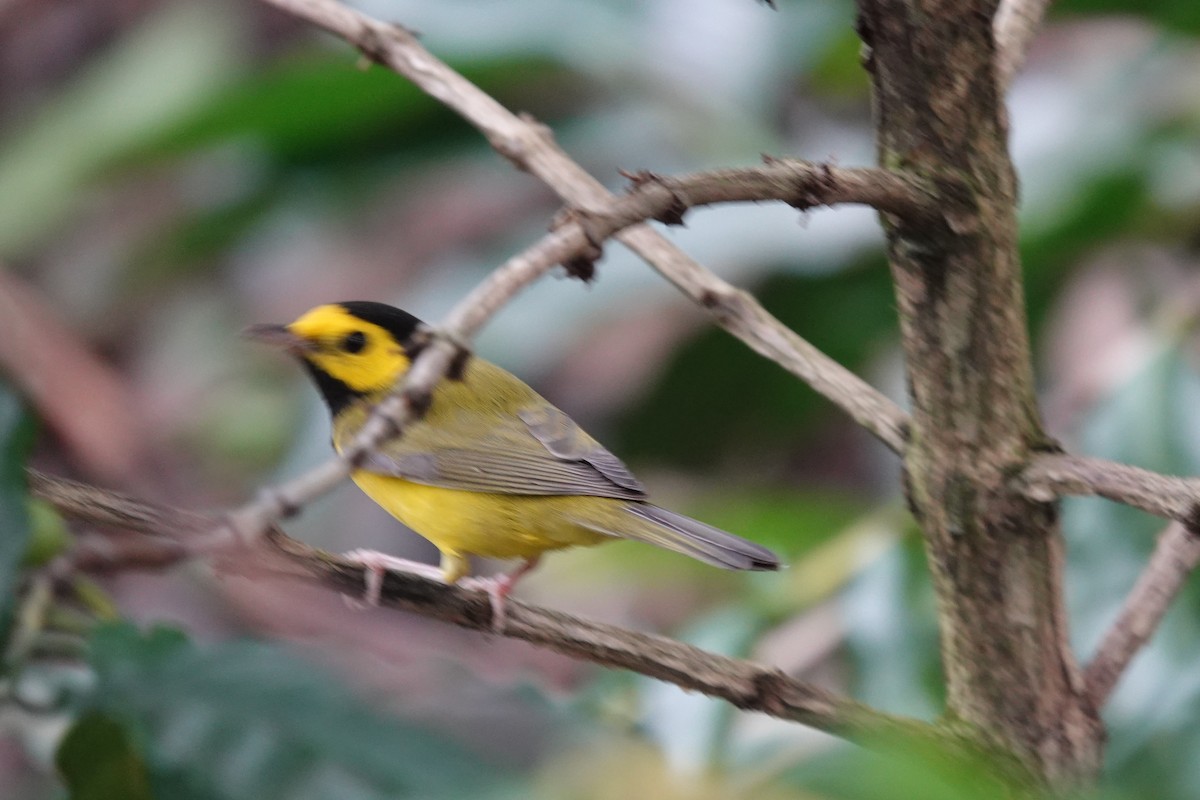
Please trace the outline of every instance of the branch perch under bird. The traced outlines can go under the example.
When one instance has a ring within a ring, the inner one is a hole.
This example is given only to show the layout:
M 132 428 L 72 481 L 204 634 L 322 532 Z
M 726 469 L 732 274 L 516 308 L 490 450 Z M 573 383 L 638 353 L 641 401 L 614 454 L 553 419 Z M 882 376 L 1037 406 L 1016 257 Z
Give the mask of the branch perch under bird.
M 629 670 L 725 700 L 739 707 L 798 722 L 849 740 L 880 743 L 890 736 L 918 737 L 942 743 L 952 749 L 971 747 L 969 740 L 938 725 L 888 714 L 786 675 L 771 667 L 719 655 L 664 637 L 593 622 L 512 600 L 503 636 L 518 639 L 597 664 Z M 229 574 L 265 572 L 290 576 L 340 593 L 357 594 L 366 590 L 362 566 L 293 540 L 274 527 L 257 543 L 247 545 L 233 536 L 213 537 L 216 516 L 198 514 L 140 501 L 120 494 L 30 471 L 30 491 L 69 518 L 140 534 L 150 542 L 175 544 L 174 557 L 147 564 L 138 559 L 139 549 L 114 547 L 101 554 L 96 550 L 80 561 L 69 555 L 53 569 L 60 575 L 75 568 L 106 569 L 160 567 L 189 558 L 207 557 L 218 571 Z M 489 603 L 478 594 L 417 575 L 388 571 L 382 583 L 379 603 L 480 631 L 492 629 Z

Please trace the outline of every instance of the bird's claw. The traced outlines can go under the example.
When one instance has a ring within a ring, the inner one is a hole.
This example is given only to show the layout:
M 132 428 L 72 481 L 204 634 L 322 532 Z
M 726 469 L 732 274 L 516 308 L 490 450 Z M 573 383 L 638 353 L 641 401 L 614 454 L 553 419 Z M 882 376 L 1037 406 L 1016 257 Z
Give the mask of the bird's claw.
M 492 615 L 492 632 L 501 635 L 507 627 L 507 598 L 521 578 L 536 567 L 540 558 L 536 556 L 528 559 L 512 572 L 491 577 L 468 577 L 460 581 L 459 585 L 466 589 L 486 592 L 489 598 Z
M 442 580 L 441 571 L 432 565 L 392 556 L 378 551 L 367 549 L 354 549 L 343 554 L 344 559 L 362 566 L 364 570 L 364 579 L 365 589 L 361 600 L 343 594 L 344 601 L 352 608 L 357 610 L 379 606 L 384 576 L 389 570 L 413 574 L 433 580 Z
M 508 575 L 497 577 L 467 577 L 459 581 L 458 585 L 465 590 L 485 592 L 489 599 L 491 614 L 491 631 L 496 634 L 503 634 L 507 624 L 507 598 L 512 589 L 513 582 L 508 580 Z
M 343 559 L 363 566 L 365 589 L 361 600 L 343 595 L 344 601 L 354 609 L 379 606 L 384 576 L 388 570 L 417 575 L 431 580 L 444 581 L 442 570 L 435 566 L 396 557 L 375 550 L 357 549 L 343 553 Z M 491 631 L 501 635 L 507 627 L 507 599 L 520 578 L 536 566 L 538 559 L 532 558 L 512 572 L 491 577 L 465 577 L 457 582 L 458 586 L 469 591 L 481 591 L 488 595 L 491 612 Z

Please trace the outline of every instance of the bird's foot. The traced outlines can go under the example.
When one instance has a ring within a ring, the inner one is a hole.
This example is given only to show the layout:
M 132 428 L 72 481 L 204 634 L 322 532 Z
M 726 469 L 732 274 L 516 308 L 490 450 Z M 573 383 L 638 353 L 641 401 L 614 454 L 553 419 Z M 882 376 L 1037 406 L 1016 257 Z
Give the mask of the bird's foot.
M 361 601 L 343 594 L 344 600 L 353 608 L 375 607 L 379 605 L 384 574 L 389 570 L 413 574 L 433 580 L 443 581 L 441 569 L 433 565 L 392 556 L 378 551 L 367 549 L 356 549 L 342 554 L 343 559 L 361 565 L 364 569 L 364 577 L 365 589 Z
M 488 595 L 491 611 L 491 627 L 493 633 L 502 634 L 506 627 L 507 621 L 506 605 L 508 595 L 512 592 L 513 582 L 507 580 L 507 575 L 487 577 L 469 577 L 459 580 L 458 586 L 469 591 L 479 591 L 484 592 Z
M 505 631 L 507 623 L 507 599 L 520 579 L 538 564 L 539 558 L 535 557 L 525 561 L 521 566 L 509 573 L 487 577 L 469 577 L 461 579 L 457 585 L 471 591 L 487 592 L 491 608 L 492 633 L 501 634 Z

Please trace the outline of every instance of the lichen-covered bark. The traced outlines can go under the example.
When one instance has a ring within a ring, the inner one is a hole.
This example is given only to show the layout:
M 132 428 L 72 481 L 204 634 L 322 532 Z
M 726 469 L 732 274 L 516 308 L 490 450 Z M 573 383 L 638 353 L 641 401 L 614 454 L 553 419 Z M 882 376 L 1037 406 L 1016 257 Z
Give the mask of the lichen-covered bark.
M 912 407 L 910 438 L 905 457 L 908 500 L 923 529 L 937 590 L 949 713 L 1024 759 L 1034 772 L 1059 785 L 1089 780 L 1097 770 L 1103 729 L 1084 699 L 1078 669 L 1067 645 L 1061 590 L 1062 545 L 1053 509 L 1017 495 L 1006 480 L 1045 444 L 1036 406 L 1017 251 L 1016 180 L 1007 149 L 1007 119 L 994 74 L 991 23 L 995 0 L 859 0 L 859 29 L 873 83 L 880 163 L 927 179 L 939 188 L 943 217 L 939 225 L 917 225 L 885 216 L 890 260 L 901 319 Z

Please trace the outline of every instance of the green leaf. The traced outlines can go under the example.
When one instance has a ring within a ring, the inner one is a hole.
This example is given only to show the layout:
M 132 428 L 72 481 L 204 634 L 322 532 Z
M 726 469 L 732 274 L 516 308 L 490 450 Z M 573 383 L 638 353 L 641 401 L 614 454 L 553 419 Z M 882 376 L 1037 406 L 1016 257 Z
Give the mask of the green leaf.
M 783 448 L 794 449 L 830 419 L 839 419 L 835 408 L 792 375 L 753 352 L 725 331 L 712 327 L 680 347 L 643 403 L 628 412 L 616 433 L 614 450 L 633 461 L 651 456 L 693 469 L 713 464 L 723 457 L 737 456 L 749 463 L 767 462 Z M 868 265 L 826 275 L 776 274 L 754 289 L 754 294 L 786 325 L 840 363 L 856 370 L 893 337 L 897 324 L 894 295 L 886 269 L 873 257 Z M 687 413 L 680 413 L 680 398 L 687 398 Z
M 30 538 L 30 524 L 24 462 L 35 437 L 35 423 L 13 392 L 0 383 L 0 533 L 0 620 L 4 620 L 5 628 L 12 611 L 16 577 Z
M 867 72 L 862 68 L 861 41 L 853 29 L 848 26 L 840 29 L 830 39 L 821 56 L 802 74 L 817 95 L 833 101 L 857 101 L 869 94 L 870 88 Z
M 77 599 L 84 609 L 100 621 L 114 621 L 120 619 L 121 615 L 119 609 L 111 596 L 95 581 L 83 575 L 76 575 L 72 581 L 72 588 Z
M 28 514 L 31 531 L 29 543 L 22 560 L 22 567 L 38 567 L 46 565 L 54 558 L 67 550 L 73 542 L 73 537 L 64 520 L 54 508 L 44 501 L 31 499 L 28 504 Z
M 92 639 L 92 661 L 98 681 L 89 706 L 128 725 L 153 775 L 158 797 L 184 796 L 157 792 L 160 780 L 185 789 L 190 796 L 266 800 L 301 798 L 362 799 L 484 797 L 497 786 L 504 788 L 504 773 L 437 735 L 370 709 L 330 678 L 282 648 L 249 641 L 199 648 L 175 631 L 159 627 L 143 635 L 128 624 L 101 627 Z
M 788 780 L 828 800 L 959 800 L 1000 800 L 1017 796 L 1030 798 L 1039 796 L 1033 793 L 1015 792 L 1013 787 L 998 777 L 995 764 L 982 754 L 952 758 L 932 743 L 894 738 L 876 740 L 869 749 L 849 748 L 836 749 L 825 755 L 799 764 L 786 776 Z
M 70 800 L 153 800 L 146 766 L 135 749 L 126 730 L 122 725 L 106 715 L 92 712 L 77 720 L 61 743 L 56 755 L 56 765 L 68 788 Z
M 408 81 L 383 68 L 359 69 L 347 53 L 292 56 L 264 73 L 254 73 L 193 108 L 193 112 L 125 156 L 132 160 L 159 158 L 222 145 L 251 142 L 279 162 L 308 163 L 326 161 L 347 162 L 394 154 L 398 146 L 407 148 L 455 137 L 476 141 L 470 126 Z M 460 72 L 487 91 L 502 93 L 564 75 L 562 68 L 544 59 L 513 58 L 456 64 Z
M 309 208 L 318 202 L 332 215 L 355 216 L 376 190 L 392 188 L 404 168 L 433 161 L 444 162 L 461 153 L 476 153 L 485 146 L 477 132 L 457 115 L 391 71 L 381 68 L 360 69 L 349 52 L 324 50 L 294 54 L 262 70 L 249 73 L 195 105 L 173 124 L 152 132 L 104 166 L 113 175 L 151 163 L 174 160 L 239 175 L 174 219 L 167 221 L 132 249 L 127 280 L 140 291 L 150 282 L 177 277 L 191 270 L 209 270 L 216 257 L 290 202 Z M 579 103 L 585 94 L 579 91 L 575 74 L 546 58 L 514 56 L 457 62 L 459 71 L 487 92 L 551 121 Z M 537 98 L 546 95 L 568 98 L 557 108 L 544 108 Z

